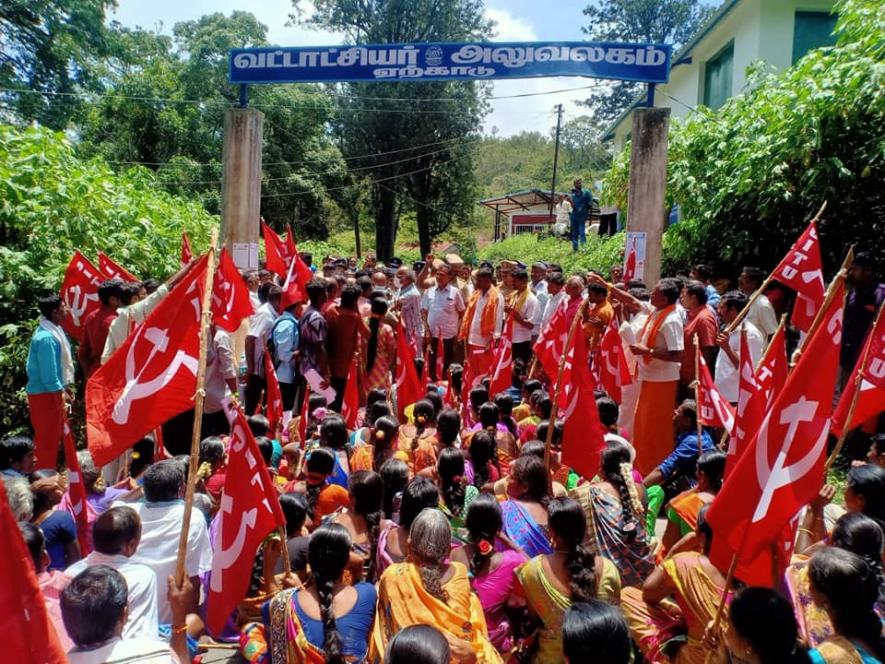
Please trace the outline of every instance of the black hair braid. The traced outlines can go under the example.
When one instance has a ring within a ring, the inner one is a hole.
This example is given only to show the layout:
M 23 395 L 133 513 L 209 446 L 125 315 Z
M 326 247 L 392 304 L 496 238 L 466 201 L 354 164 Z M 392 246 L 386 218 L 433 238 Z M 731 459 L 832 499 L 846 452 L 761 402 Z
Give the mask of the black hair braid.
M 443 497 L 446 505 L 453 515 L 459 516 L 462 512 L 466 491 L 461 481 L 443 481 Z
M 363 516 L 368 526 L 368 534 L 370 546 L 369 555 L 369 559 L 366 566 L 366 581 L 373 583 L 376 581 L 376 562 L 378 542 L 380 531 L 380 525 L 383 514 L 381 511 L 373 511 Z
M 636 518 L 632 506 L 632 499 L 624 476 L 620 473 L 612 473 L 605 478 L 618 490 L 625 527 L 621 529 L 625 540 L 629 543 L 633 542 L 637 535 L 637 529 Z
M 381 467 L 386 461 L 386 455 L 389 450 L 391 441 L 388 441 L 388 435 L 385 433 L 380 439 L 376 437 L 372 444 L 373 446 L 373 470 L 376 472 L 380 472 Z
M 318 484 L 308 484 L 306 486 L 307 510 L 307 516 L 313 523 L 314 519 L 319 495 L 322 490 L 324 485 L 322 483 Z
M 319 600 L 321 620 L 323 626 L 324 640 L 323 647 L 326 664 L 345 664 L 343 653 L 343 641 L 337 629 L 336 622 L 331 606 L 332 600 L 333 580 L 329 578 L 323 578 L 315 576 L 315 584 Z
M 367 344 L 366 361 L 366 372 L 370 371 L 373 367 L 376 358 L 380 323 L 380 319 L 375 317 L 371 317 L 368 323 L 370 334 Z
M 448 594 L 444 589 L 442 583 L 442 578 L 444 571 L 442 566 L 438 564 L 428 564 L 422 561 L 418 566 L 418 570 L 421 577 L 423 586 L 427 592 L 441 601 L 447 603 L 449 599 Z
M 474 485 L 477 489 L 482 490 L 482 487 L 490 481 L 490 471 L 487 463 L 481 465 L 478 467 L 474 467 Z
M 596 557 L 592 550 L 581 542 L 568 551 L 566 563 L 571 578 L 569 583 L 572 602 L 586 602 L 596 598 L 597 592 L 597 580 L 595 570 Z

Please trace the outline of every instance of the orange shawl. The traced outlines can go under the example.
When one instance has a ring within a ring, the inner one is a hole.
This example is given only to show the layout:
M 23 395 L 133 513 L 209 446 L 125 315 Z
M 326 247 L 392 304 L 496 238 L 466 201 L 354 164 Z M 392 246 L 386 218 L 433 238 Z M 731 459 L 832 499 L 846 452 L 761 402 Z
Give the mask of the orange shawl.
M 659 331 L 667 317 L 671 313 L 676 310 L 676 305 L 673 304 L 653 313 L 647 318 L 645 323 L 639 336 L 640 341 L 649 349 L 654 349 Z M 643 363 L 650 363 L 652 359 L 651 355 L 642 355 Z M 646 337 L 646 331 L 648 331 L 648 336 Z
M 482 336 L 487 337 L 494 333 L 497 313 L 499 291 L 495 286 L 491 286 L 488 291 L 488 300 L 481 314 L 480 329 Z M 478 301 L 482 294 L 480 290 L 475 290 L 470 297 L 465 314 L 462 319 L 459 334 L 459 339 L 466 340 L 469 338 L 470 329 L 477 307 Z

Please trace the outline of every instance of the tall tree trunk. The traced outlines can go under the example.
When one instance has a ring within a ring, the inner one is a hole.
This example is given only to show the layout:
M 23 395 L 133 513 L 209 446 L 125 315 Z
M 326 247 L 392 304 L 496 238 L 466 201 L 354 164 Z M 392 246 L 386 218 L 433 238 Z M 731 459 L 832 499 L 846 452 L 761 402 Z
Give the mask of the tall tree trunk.
M 356 258 L 362 258 L 361 245 L 361 241 L 359 225 L 359 211 L 356 209 L 354 209 L 353 218 L 353 224 L 355 240 L 355 246 Z
M 422 257 L 426 256 L 432 252 L 432 244 L 433 238 L 431 235 L 431 224 L 433 215 L 433 211 L 421 205 L 416 205 L 415 209 L 419 240 L 420 251 Z
M 396 193 L 383 186 L 378 192 L 378 205 L 376 213 L 376 256 L 379 261 L 386 261 L 393 257 L 396 231 Z

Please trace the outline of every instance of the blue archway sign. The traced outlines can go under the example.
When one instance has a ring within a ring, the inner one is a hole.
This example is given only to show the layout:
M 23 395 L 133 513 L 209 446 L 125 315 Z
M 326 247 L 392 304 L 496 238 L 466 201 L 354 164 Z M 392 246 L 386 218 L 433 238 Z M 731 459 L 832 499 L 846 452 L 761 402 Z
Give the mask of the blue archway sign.
M 233 49 L 230 53 L 229 81 L 234 84 L 264 84 L 314 82 L 376 82 L 454 80 L 480 80 L 564 76 L 576 76 L 644 82 L 654 84 L 668 82 L 672 46 L 663 44 L 637 44 L 606 42 L 524 42 L 496 43 L 476 42 L 472 43 L 420 43 L 347 46 Z

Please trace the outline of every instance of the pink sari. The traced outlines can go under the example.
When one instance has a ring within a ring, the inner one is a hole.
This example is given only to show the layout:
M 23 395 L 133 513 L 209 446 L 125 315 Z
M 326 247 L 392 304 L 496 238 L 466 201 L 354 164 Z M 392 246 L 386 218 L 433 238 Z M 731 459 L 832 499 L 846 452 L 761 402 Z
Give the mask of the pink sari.
M 507 652 L 513 647 L 510 635 L 510 625 L 505 612 L 508 600 L 513 591 L 515 584 L 514 570 L 528 560 L 523 554 L 508 548 L 501 553 L 502 559 L 498 567 L 489 573 L 473 578 L 473 588 L 480 601 L 485 617 L 491 642 L 499 652 Z

